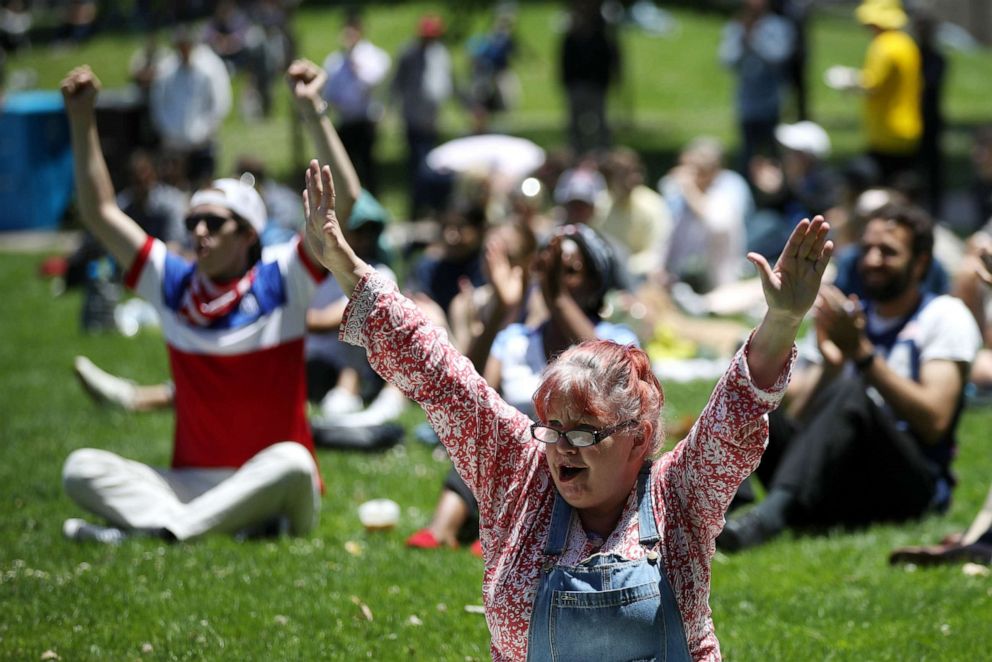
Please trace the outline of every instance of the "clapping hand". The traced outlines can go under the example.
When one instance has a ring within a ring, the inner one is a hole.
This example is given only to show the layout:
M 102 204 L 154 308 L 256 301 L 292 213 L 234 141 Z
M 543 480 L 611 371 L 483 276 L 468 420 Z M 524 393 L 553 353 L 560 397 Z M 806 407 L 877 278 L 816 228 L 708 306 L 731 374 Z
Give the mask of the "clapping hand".
M 503 310 L 515 309 L 522 302 L 526 286 L 524 269 L 520 265 L 515 266 L 511 264 L 509 257 L 509 249 L 503 237 L 496 233 L 492 233 L 486 240 L 483 256 L 486 271 L 495 296 Z
M 822 286 L 814 308 L 818 345 L 825 360 L 832 365 L 840 365 L 847 359 L 853 359 L 857 354 L 866 324 L 864 312 L 857 296 L 852 294 L 848 298 L 835 286 L 827 284 Z
M 978 259 L 975 268 L 976 275 L 987 285 L 992 286 L 992 249 L 986 246 L 978 248 Z
M 534 263 L 534 271 L 538 279 L 543 297 L 548 306 L 553 306 L 553 302 L 562 294 L 564 289 L 561 280 L 563 260 L 562 251 L 563 234 L 555 234 L 545 248 L 539 252 Z
M 980 230 L 969 237 L 966 244 L 966 250 L 960 266 L 960 273 L 967 278 L 976 278 L 987 285 L 992 287 L 992 234 L 985 230 Z
M 749 253 L 747 257 L 757 268 L 770 315 L 797 322 L 802 319 L 813 303 L 819 290 L 822 277 L 833 251 L 833 242 L 826 238 L 830 227 L 821 216 L 815 216 L 812 221 L 804 219 L 796 226 L 775 266 L 771 267 L 764 257 L 756 253 Z

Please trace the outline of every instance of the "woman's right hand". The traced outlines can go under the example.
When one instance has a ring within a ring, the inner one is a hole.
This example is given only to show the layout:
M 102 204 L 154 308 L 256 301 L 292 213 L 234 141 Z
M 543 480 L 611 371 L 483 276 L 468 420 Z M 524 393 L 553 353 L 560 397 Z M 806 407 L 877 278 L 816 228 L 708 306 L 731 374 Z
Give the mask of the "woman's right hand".
M 82 65 L 71 70 L 62 81 L 60 86 L 67 113 L 70 118 L 78 118 L 92 116 L 97 95 L 101 87 L 101 83 L 88 65 Z
M 546 248 L 541 251 L 535 261 L 534 269 L 540 284 L 542 294 L 549 308 L 554 305 L 555 300 L 562 294 L 561 277 L 562 251 L 562 237 L 559 233 L 552 238 Z

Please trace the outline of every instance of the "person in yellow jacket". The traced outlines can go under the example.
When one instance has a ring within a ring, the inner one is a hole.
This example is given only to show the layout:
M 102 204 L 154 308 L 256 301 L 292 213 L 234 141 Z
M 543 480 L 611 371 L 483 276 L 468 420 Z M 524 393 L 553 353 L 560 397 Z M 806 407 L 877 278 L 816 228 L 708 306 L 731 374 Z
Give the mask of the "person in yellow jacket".
M 912 172 L 917 168 L 918 151 L 923 130 L 921 109 L 922 77 L 921 55 L 915 41 L 901 29 L 909 22 L 900 0 L 864 0 L 855 11 L 856 18 L 871 30 L 874 35 L 867 51 L 863 67 L 859 70 L 840 66 L 830 67 L 825 74 L 826 83 L 835 89 L 860 91 L 865 94 L 864 119 L 868 153 L 876 161 L 885 180 L 890 184 L 907 171 Z

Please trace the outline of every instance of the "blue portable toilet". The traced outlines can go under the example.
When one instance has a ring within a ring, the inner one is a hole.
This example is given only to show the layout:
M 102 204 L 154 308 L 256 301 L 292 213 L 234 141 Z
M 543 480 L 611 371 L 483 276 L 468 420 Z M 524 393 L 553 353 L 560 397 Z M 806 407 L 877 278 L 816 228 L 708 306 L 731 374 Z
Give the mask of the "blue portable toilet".
M 56 91 L 28 91 L 11 93 L 0 104 L 0 231 L 31 230 L 56 230 L 73 195 L 73 169 L 69 131 L 61 94 Z

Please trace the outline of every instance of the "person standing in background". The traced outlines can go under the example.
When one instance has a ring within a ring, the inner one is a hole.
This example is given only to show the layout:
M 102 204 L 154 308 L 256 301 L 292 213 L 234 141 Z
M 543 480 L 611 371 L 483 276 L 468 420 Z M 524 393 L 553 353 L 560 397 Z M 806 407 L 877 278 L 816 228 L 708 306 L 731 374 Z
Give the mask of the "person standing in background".
M 560 54 L 560 66 L 561 80 L 566 93 L 569 116 L 568 128 L 570 145 L 577 156 L 593 149 L 609 147 L 611 138 L 606 108 L 606 100 L 609 87 L 620 80 L 621 64 L 619 46 L 615 36 L 610 32 L 600 11 L 600 3 L 596 0 L 581 0 L 575 3 L 570 14 L 570 23 L 562 43 Z
M 149 103 L 153 123 L 160 136 L 164 151 L 182 162 L 183 177 L 190 188 L 197 189 L 211 180 L 216 167 L 217 137 L 221 124 L 231 109 L 231 83 L 225 64 L 208 48 L 198 44 L 198 40 L 188 27 L 179 27 L 174 34 L 173 42 L 176 52 L 165 60 L 152 84 Z
M 856 11 L 856 18 L 874 34 L 861 70 L 838 66 L 830 67 L 826 73 L 826 83 L 835 89 L 861 92 L 865 95 L 864 118 L 868 154 L 878 165 L 885 183 L 895 183 L 907 173 L 916 173 L 923 128 L 921 101 L 923 86 L 922 62 L 919 48 L 910 36 L 901 29 L 909 22 L 900 0 L 864 0 Z
M 920 148 L 920 163 L 923 189 L 926 193 L 929 212 L 937 217 L 940 213 L 944 187 L 942 179 L 944 164 L 941 139 L 945 123 L 942 107 L 943 88 L 947 70 L 947 59 L 940 49 L 936 34 L 940 23 L 932 11 L 920 8 L 913 11 L 913 27 L 915 39 L 921 55 L 923 79 L 921 106 L 923 127 Z
M 383 111 L 382 106 L 373 97 L 374 90 L 385 78 L 389 70 L 391 59 L 387 53 L 364 38 L 362 21 L 358 13 L 354 11 L 348 13 L 341 35 L 341 48 L 329 54 L 322 65 L 328 77 L 322 96 L 336 112 L 337 118 L 335 125 L 341 140 L 365 189 L 375 194 L 377 190 L 377 171 L 374 155 L 377 127 Z
M 759 153 L 767 155 L 775 148 L 774 131 L 780 120 L 785 63 L 794 51 L 794 31 L 792 25 L 784 18 L 770 11 L 768 0 L 742 0 L 739 16 L 725 26 L 719 50 L 721 63 L 735 72 L 737 79 L 736 107 L 741 135 L 740 171 L 746 176 L 751 159 Z
M 786 19 L 791 25 L 794 32 L 794 47 L 791 55 L 785 64 L 785 77 L 795 98 L 797 121 L 805 121 L 811 119 L 808 96 L 807 67 L 809 47 L 808 28 L 811 7 L 813 0 L 771 0 L 772 11 Z
M 408 153 L 407 169 L 410 182 L 409 219 L 415 219 L 425 211 L 428 205 L 424 194 L 419 191 L 420 171 L 424 167 L 428 152 L 436 146 L 438 141 L 437 122 L 441 104 L 453 95 L 453 71 L 449 51 L 441 41 L 446 28 L 440 16 L 433 14 L 422 16 L 418 24 L 417 38 L 403 48 L 397 60 L 397 65 L 390 91 L 390 98 L 400 105 L 405 128 Z

